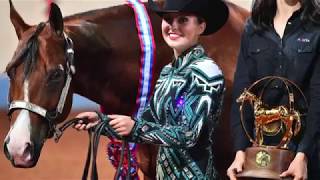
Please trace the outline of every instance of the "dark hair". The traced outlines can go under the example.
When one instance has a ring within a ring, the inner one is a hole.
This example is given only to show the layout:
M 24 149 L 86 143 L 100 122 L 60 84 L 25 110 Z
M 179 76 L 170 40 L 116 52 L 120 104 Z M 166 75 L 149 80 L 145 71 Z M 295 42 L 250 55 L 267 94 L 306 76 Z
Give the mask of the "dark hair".
M 206 24 L 206 21 L 200 14 L 192 12 L 188 12 L 190 13 L 185 13 L 196 17 L 199 24 L 203 23 L 204 21 Z
M 204 22 L 206 22 L 205 19 L 200 16 L 196 15 L 199 25 L 200 24 Z
M 276 14 L 277 6 L 276 0 L 254 0 L 254 2 L 252 8 L 252 20 L 255 26 L 256 30 L 268 29 L 268 28 L 272 27 L 273 22 L 273 18 L 274 18 Z M 317 1 L 319 0 L 301 0 L 301 4 L 303 9 L 302 13 L 301 18 L 303 22 L 310 21 L 314 23 L 320 24 L 320 2 Z
M 303 8 L 304 6 L 304 10 L 302 14 L 302 20 L 306 21 L 309 20 L 317 24 L 320 24 L 320 1 L 318 0 L 303 0 L 302 3 Z

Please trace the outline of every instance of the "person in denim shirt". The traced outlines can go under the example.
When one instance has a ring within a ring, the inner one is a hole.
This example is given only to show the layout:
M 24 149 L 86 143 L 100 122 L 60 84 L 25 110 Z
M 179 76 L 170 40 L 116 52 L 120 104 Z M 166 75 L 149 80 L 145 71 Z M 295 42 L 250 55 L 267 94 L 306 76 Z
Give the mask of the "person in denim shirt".
M 224 2 L 217 0 L 168 0 L 165 2 L 164 9 L 160 9 L 152 0 L 149 0 L 150 7 L 162 17 L 162 32 L 164 40 L 173 50 L 174 56 L 172 62 L 165 66 L 162 70 L 159 78 L 156 83 L 155 89 L 148 105 L 140 117 L 132 118 L 128 116 L 120 115 L 108 115 L 110 128 L 114 130 L 116 135 L 125 136 L 129 141 L 141 143 L 147 143 L 159 145 L 159 151 L 157 161 L 157 179 L 206 179 L 211 180 L 220 178 L 214 166 L 214 159 L 212 149 L 212 137 L 218 119 L 220 114 L 225 86 L 223 73 L 216 63 L 210 58 L 206 54 L 202 46 L 198 44 L 199 35 L 208 35 L 218 30 L 226 21 L 228 17 L 228 9 Z M 99 121 L 96 114 L 91 112 L 86 112 L 78 115 L 77 118 L 87 118 L 92 122 L 86 125 L 81 123 L 74 127 L 78 129 L 87 129 L 93 127 Z
M 320 179 L 319 154 L 320 110 L 320 60 L 320 2 L 317 0 L 255 0 L 252 10 L 252 16 L 248 20 L 242 37 L 240 53 L 239 53 L 234 82 L 233 91 L 233 101 L 231 113 L 231 126 L 234 138 L 234 143 L 236 154 L 233 162 L 227 171 L 228 176 L 232 179 L 236 179 L 235 174 L 242 172 L 245 157 L 244 148 L 251 146 L 241 126 L 240 121 L 239 103 L 236 103 L 236 98 L 240 96 L 244 89 L 249 87 L 252 83 L 266 76 L 279 76 L 287 78 L 297 84 L 302 90 L 307 97 L 309 106 L 305 123 L 304 131 L 294 149 L 297 154 L 287 170 L 279 176 L 284 177 L 293 176 L 295 180 L 302 179 L 307 179 L 316 180 Z M 276 105 L 288 99 L 287 93 L 281 91 L 283 88 L 281 82 L 275 82 L 271 84 L 268 96 L 264 98 L 267 104 Z M 251 127 L 253 130 L 253 122 L 251 122 Z

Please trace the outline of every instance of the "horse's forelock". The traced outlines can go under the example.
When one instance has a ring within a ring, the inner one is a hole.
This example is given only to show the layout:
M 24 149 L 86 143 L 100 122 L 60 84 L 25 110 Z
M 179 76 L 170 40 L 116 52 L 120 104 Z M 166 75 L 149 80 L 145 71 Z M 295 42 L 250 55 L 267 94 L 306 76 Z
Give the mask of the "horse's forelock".
M 28 52 L 26 55 L 26 59 L 24 69 L 24 75 L 26 79 L 32 71 L 37 61 L 38 54 L 39 44 L 37 37 L 35 36 L 36 37 L 32 37 L 28 43 L 28 48 L 27 46 Z
M 45 23 L 40 23 L 30 37 L 25 43 L 23 42 L 18 48 L 11 61 L 7 66 L 6 68 L 6 72 L 8 73 L 20 65 L 24 62 L 25 62 L 24 71 L 24 79 L 27 78 L 32 71 L 37 61 L 39 46 L 38 37 L 41 32 L 45 26 Z

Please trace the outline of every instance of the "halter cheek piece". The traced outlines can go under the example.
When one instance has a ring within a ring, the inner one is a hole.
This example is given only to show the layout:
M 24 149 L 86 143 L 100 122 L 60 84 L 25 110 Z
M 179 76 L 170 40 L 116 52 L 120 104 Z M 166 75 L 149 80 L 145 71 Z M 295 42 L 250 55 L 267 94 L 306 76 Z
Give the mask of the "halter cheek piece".
M 64 108 L 65 102 L 69 89 L 72 78 L 72 75 L 75 75 L 74 58 L 73 41 L 64 33 L 65 44 L 66 46 L 65 50 L 66 62 L 66 80 L 63 88 L 61 93 L 59 101 L 55 110 L 48 111 L 47 109 L 33 103 L 21 100 L 18 100 L 10 102 L 9 106 L 8 115 L 10 116 L 13 112 L 14 110 L 19 109 L 24 109 L 39 115 L 45 119 L 46 119 L 49 125 L 49 133 L 48 137 L 50 138 L 53 134 L 56 137 L 60 137 L 62 132 L 57 128 L 56 129 L 56 124 L 55 122 L 58 117 L 62 114 Z M 40 23 L 37 28 L 37 31 L 40 33 L 45 26 L 45 23 Z

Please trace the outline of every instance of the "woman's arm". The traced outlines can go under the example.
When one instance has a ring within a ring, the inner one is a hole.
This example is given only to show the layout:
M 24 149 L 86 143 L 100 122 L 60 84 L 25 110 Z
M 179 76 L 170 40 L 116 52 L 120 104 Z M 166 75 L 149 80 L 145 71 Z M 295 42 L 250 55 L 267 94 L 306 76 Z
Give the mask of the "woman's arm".
M 244 90 L 244 89 L 249 87 L 252 83 L 249 77 L 249 73 L 248 54 L 248 49 L 249 43 L 248 36 L 249 38 L 248 32 L 249 24 L 246 25 L 244 33 L 242 35 L 240 47 L 240 51 L 238 57 L 238 58 L 235 75 L 234 76 L 234 80 L 232 94 L 232 101 L 230 118 L 231 130 L 233 136 L 234 146 L 235 151 L 242 150 L 242 151 L 247 147 L 251 144 L 250 143 L 247 136 L 246 136 L 241 124 L 240 117 L 239 105 L 236 101 L 236 100 Z M 253 122 L 247 122 L 246 120 L 247 130 L 252 131 L 253 127 Z
M 218 104 L 222 97 L 222 93 L 224 88 L 224 80 L 222 74 L 218 74 L 214 77 L 210 77 L 209 79 L 199 72 L 191 72 L 190 77 L 192 82 L 189 86 L 189 91 L 185 97 L 181 111 L 183 120 L 186 124 L 182 125 L 174 124 L 162 125 L 164 124 L 159 124 L 153 109 L 149 106 L 143 114 L 141 118 L 135 120 L 135 124 L 131 133 L 128 138 L 134 142 L 143 143 L 149 143 L 180 148 L 185 147 L 192 147 L 196 143 L 203 126 L 208 120 L 212 104 Z M 174 117 L 166 117 L 170 119 Z

